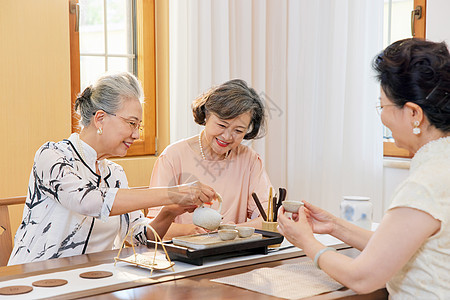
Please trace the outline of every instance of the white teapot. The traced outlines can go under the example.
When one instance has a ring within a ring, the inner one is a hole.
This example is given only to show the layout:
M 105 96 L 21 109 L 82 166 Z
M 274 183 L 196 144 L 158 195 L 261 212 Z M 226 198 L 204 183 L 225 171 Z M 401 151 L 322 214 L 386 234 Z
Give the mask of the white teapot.
M 199 207 L 194 210 L 193 215 L 193 223 L 197 226 L 204 228 L 211 231 L 216 230 L 219 226 L 222 220 L 221 210 L 222 208 L 222 199 L 220 195 L 216 192 L 216 197 L 219 202 L 219 207 L 217 211 L 209 207 L 204 207 L 203 203 L 200 207 Z

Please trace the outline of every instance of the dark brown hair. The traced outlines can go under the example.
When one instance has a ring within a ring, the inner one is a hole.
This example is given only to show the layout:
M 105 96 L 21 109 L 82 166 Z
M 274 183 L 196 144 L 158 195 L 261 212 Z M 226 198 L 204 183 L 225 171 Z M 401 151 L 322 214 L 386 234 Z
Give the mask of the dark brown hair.
M 450 132 L 450 56 L 449 51 L 445 42 L 437 43 L 415 38 L 411 38 L 398 41 L 390 45 L 374 59 L 373 66 L 377 73 L 377 77 L 383 90 L 388 98 L 399 107 L 403 107 L 408 102 L 412 102 L 420 106 L 430 123 L 432 125 L 443 132 Z
M 233 119 L 244 113 L 251 112 L 251 120 L 249 126 L 249 131 L 245 134 L 244 139 L 248 140 L 260 137 L 264 135 L 265 121 L 265 109 L 261 99 L 253 88 L 249 87 L 245 81 L 239 79 L 235 79 L 226 82 L 219 86 L 211 89 L 205 94 L 193 101 L 192 105 L 192 109 L 195 122 L 201 125 L 205 125 L 206 119 L 211 112 L 219 118 L 224 120 Z

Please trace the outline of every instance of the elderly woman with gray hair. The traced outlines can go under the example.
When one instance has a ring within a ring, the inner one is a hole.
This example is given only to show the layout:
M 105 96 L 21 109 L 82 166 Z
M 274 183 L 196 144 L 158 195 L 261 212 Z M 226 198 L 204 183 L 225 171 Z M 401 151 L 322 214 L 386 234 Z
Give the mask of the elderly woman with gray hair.
M 192 109 L 195 122 L 205 127 L 200 134 L 174 143 L 166 148 L 160 156 L 154 166 L 150 186 L 162 186 L 180 184 L 199 180 L 213 187 L 223 197 L 222 208 L 223 223 L 245 224 L 249 226 L 261 227 L 261 218 L 251 193 L 256 193 L 261 200 L 263 206 L 267 206 L 270 186 L 270 181 L 261 158 L 253 149 L 240 143 L 244 140 L 252 140 L 262 135 L 265 121 L 265 108 L 261 99 L 254 89 L 248 86 L 244 80 L 234 79 L 212 88 L 206 93 L 197 98 L 192 104 Z M 191 213 L 186 213 L 177 217 L 167 233 L 166 237 L 185 235 L 206 232 L 193 224 Z M 153 213 L 156 214 L 156 208 Z
M 75 108 L 81 116 L 82 129 L 80 134 L 74 133 L 69 138 L 59 142 L 47 142 L 36 153 L 30 177 L 27 197 L 24 209 L 22 221 L 15 237 L 15 245 L 9 260 L 10 265 L 108 250 L 119 246 L 130 228 L 145 218 L 140 209 L 167 204 L 150 225 L 162 236 L 177 215 L 195 209 L 198 204 L 211 201 L 216 195 L 213 189 L 198 182 L 179 186 L 134 190 L 128 189 L 127 178 L 121 166 L 107 159 L 113 156 L 124 156 L 131 145 L 139 137 L 142 115 L 141 101 L 143 94 L 139 81 L 130 73 L 119 73 L 102 76 L 95 84 L 86 88 L 76 101 Z M 146 227 L 142 225 L 136 231 L 131 244 L 145 244 L 147 239 L 152 239 L 153 235 L 150 231 L 147 236 Z

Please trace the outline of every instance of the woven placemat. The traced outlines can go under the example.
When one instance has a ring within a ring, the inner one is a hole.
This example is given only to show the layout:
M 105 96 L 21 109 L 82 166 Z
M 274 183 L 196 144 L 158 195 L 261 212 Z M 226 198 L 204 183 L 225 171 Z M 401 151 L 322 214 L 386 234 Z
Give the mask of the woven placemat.
M 299 299 L 337 290 L 344 286 L 337 282 L 324 272 L 315 267 L 311 260 L 299 263 L 293 264 L 287 264 L 272 268 L 261 268 L 249 272 L 211 280 L 215 282 L 231 285 L 280 298 L 291 299 Z

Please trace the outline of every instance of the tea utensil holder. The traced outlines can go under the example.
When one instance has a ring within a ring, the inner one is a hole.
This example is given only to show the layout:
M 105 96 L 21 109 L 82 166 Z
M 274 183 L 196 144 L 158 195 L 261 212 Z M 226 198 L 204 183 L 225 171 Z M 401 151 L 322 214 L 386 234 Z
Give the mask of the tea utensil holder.
M 175 263 L 171 261 L 163 242 L 161 238 L 154 228 L 149 224 L 151 220 L 147 219 L 134 225 L 128 232 L 122 243 L 121 247 L 115 259 L 114 265 L 116 265 L 117 261 L 122 261 L 134 265 L 150 269 L 151 270 L 150 277 L 154 270 L 164 270 L 170 268 L 174 271 L 173 267 Z M 140 225 L 143 225 L 152 231 L 155 241 L 155 247 L 154 251 L 153 258 L 145 255 L 136 253 L 135 248 L 133 243 L 132 248 L 134 254 L 128 257 L 124 258 L 120 258 L 120 255 L 123 248 L 128 237 L 132 238 L 135 228 Z M 161 244 L 166 256 L 167 260 L 157 259 L 156 256 L 158 248 L 158 244 Z

